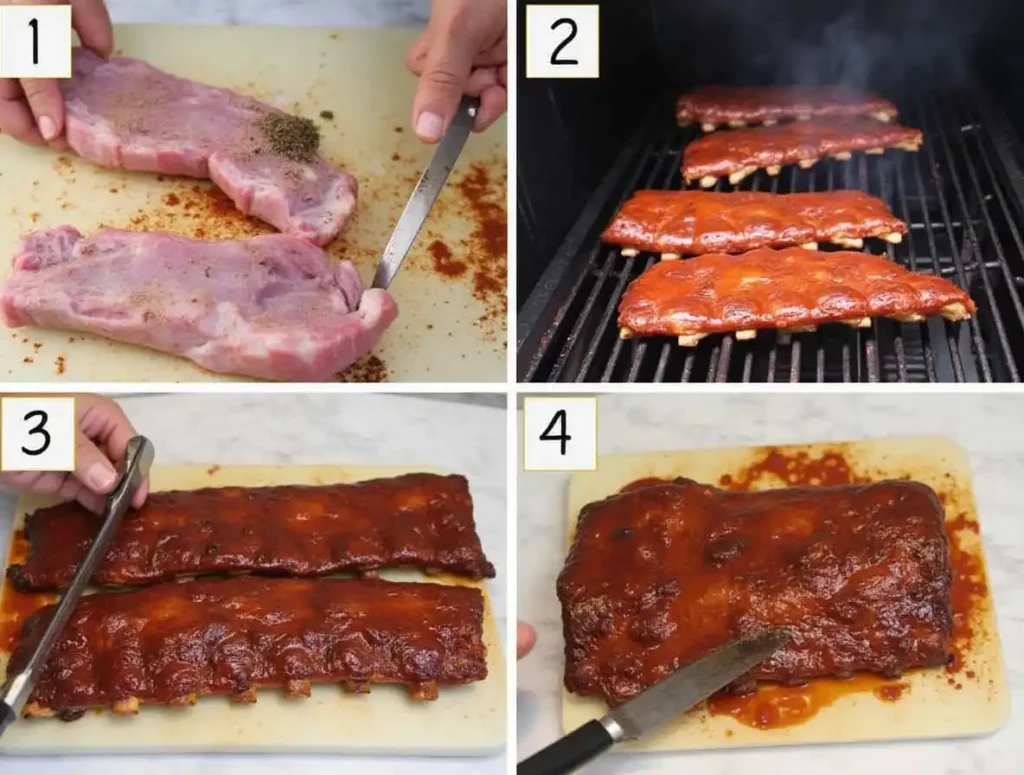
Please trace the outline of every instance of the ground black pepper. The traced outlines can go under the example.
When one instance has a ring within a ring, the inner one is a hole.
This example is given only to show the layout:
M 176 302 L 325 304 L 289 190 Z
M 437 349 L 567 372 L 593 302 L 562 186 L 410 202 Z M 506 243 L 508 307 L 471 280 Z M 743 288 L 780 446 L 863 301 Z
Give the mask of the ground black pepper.
M 334 115 L 333 111 L 328 110 L 324 110 L 319 113 L 320 117 L 326 120 L 334 120 Z
M 316 155 L 320 140 L 319 130 L 312 120 L 274 111 L 264 116 L 259 125 L 261 132 L 269 143 L 271 152 L 297 162 L 308 162 Z

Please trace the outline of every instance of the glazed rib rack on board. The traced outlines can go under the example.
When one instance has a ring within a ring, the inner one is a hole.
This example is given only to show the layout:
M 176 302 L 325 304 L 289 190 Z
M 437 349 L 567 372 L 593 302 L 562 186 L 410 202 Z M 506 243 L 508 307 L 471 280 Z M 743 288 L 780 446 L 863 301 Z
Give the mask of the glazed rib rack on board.
M 96 594 L 83 597 L 62 633 L 24 711 L 28 717 L 60 716 L 68 721 L 80 717 L 88 708 L 110 708 L 117 714 L 132 714 L 145 704 L 191 705 L 202 695 L 226 695 L 236 702 L 254 702 L 259 688 L 282 688 L 289 696 L 309 696 L 312 683 L 339 683 L 348 691 L 367 692 L 374 683 L 404 684 L 415 699 L 436 700 L 440 686 L 465 684 L 486 679 L 486 648 L 482 640 L 483 594 L 475 587 L 362 579 L 274 579 L 243 577 L 164 584 L 140 590 Z M 26 623 L 22 639 L 13 652 L 8 673 L 21 669 L 30 655 L 33 642 L 56 608 L 52 605 L 35 613 Z
M 733 130 L 707 135 L 691 142 L 683 151 L 682 174 L 687 185 L 698 180 L 703 188 L 714 188 L 719 178 L 726 178 L 734 185 L 763 167 L 771 175 L 777 175 L 783 166 L 796 164 L 807 170 L 823 158 L 830 157 L 843 161 L 850 160 L 853 151 L 863 151 L 869 154 L 881 155 L 887 147 L 916 152 L 924 141 L 921 130 L 863 118 L 815 118 L 806 121 L 782 125 Z
M 685 187 L 680 170 L 681 151 L 701 135 L 698 127 L 678 128 L 674 112 L 675 94 L 652 108 L 647 120 L 637 119 L 632 137 L 608 167 L 604 178 L 567 224 L 564 241 L 539 256 L 548 271 L 520 304 L 517 338 L 517 378 L 523 382 L 758 383 L 888 383 L 1019 382 L 1024 358 L 1024 300 L 1018 278 L 1024 277 L 1024 175 L 1019 137 L 1008 122 L 1004 107 L 982 91 L 937 93 L 920 90 L 884 93 L 898 104 L 900 123 L 922 129 L 924 141 L 919 153 L 854 154 L 848 162 L 829 158 L 806 170 L 792 164 L 773 177 L 761 169 L 735 186 L 720 178 L 714 192 L 751 191 L 782 194 L 858 190 L 880 198 L 909 229 L 901 244 L 871 243 L 865 247 L 914 272 L 943 277 L 965 290 L 978 305 L 978 313 L 959 325 L 934 315 L 919 323 L 902 323 L 891 318 L 873 318 L 870 327 L 822 326 L 815 332 L 784 335 L 766 330 L 753 340 L 737 340 L 734 334 L 711 335 L 692 348 L 679 348 L 674 338 L 620 340 L 617 311 L 626 287 L 659 259 L 654 254 L 625 259 L 617 246 L 600 243 L 600 235 L 633 192 L 645 189 L 676 191 Z
M 681 125 L 692 123 L 700 124 L 703 131 L 710 132 L 723 125 L 736 128 L 753 124 L 774 125 L 780 120 L 795 119 L 804 120 L 820 116 L 868 116 L 881 121 L 891 121 L 897 116 L 897 108 L 891 101 L 871 94 L 849 90 L 836 86 L 780 86 L 768 87 L 734 86 L 702 86 L 682 95 L 676 100 L 676 116 Z
M 826 242 L 849 248 L 861 248 L 865 238 L 880 238 L 897 245 L 907 231 L 906 224 L 894 216 L 883 200 L 859 191 L 835 191 L 781 195 L 764 192 L 720 192 L 640 190 L 631 196 L 601 235 L 604 242 L 621 246 L 623 257 L 635 256 L 642 251 L 660 253 L 665 260 L 707 253 L 741 253 L 761 247 L 778 248 L 797 245 L 813 249 Z
M 494 568 L 484 555 L 476 530 L 468 481 L 462 476 L 417 473 L 353 483 L 311 486 L 225 487 L 151 493 L 142 509 L 127 514 L 92 582 L 102 585 L 144 585 L 184 576 L 247 572 L 268 575 L 315 576 L 345 572 L 372 575 L 380 568 L 410 566 L 477 579 L 494 576 Z M 13 586 L 22 591 L 58 589 L 69 583 L 100 526 L 100 518 L 72 502 L 37 510 L 25 518 L 25 533 L 30 550 L 24 563 L 7 568 Z
M 627 288 L 619 309 L 620 334 L 624 339 L 637 335 L 674 335 L 681 346 L 692 346 L 711 333 L 734 332 L 738 340 L 753 338 L 759 329 L 812 330 L 823 323 L 843 323 L 856 327 L 871 326 L 871 318 L 885 316 L 916 323 L 935 313 L 953 321 L 967 320 L 977 307 L 968 295 L 954 284 L 937 276 L 910 272 L 885 257 L 850 251 L 824 252 L 797 247 L 778 250 L 764 248 L 738 255 L 708 254 L 677 262 L 661 262 L 651 267 Z
M 751 693 L 759 680 L 798 684 L 815 677 L 848 677 L 862 671 L 894 677 L 911 667 L 937 667 L 948 663 L 952 621 L 950 594 L 952 575 L 943 507 L 932 488 L 912 481 L 888 481 L 864 485 L 729 492 L 682 478 L 632 490 L 583 507 L 573 543 L 557 584 L 566 641 L 565 687 L 571 692 L 600 698 L 613 705 L 627 700 L 709 650 L 732 639 L 775 627 L 787 627 L 794 634 L 790 643 L 730 687 L 734 693 Z

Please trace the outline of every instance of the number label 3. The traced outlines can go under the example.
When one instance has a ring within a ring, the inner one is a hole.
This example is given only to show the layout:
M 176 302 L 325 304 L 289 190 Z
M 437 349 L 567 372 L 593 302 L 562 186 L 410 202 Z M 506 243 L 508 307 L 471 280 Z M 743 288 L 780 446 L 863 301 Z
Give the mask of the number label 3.
M 72 30 L 70 5 L 0 5 L 0 78 L 69 78 L 72 74 Z
M 75 466 L 75 445 L 77 428 L 75 398 L 69 397 L 18 396 L 0 397 L 0 471 L 73 471 Z
M 524 397 L 523 420 L 523 468 L 527 471 L 574 471 L 595 470 L 597 466 L 597 414 L 596 399 L 591 397 L 529 397 Z
M 572 78 L 599 78 L 599 5 L 547 5 L 527 4 L 526 9 L 526 77 L 551 79 Z

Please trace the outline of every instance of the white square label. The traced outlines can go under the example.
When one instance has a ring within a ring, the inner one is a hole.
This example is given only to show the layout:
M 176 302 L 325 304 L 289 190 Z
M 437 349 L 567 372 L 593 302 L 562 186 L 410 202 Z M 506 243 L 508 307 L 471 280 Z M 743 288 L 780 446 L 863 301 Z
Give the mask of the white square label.
M 599 77 L 599 5 L 543 5 L 531 4 L 526 6 L 526 78 L 589 78 L 594 79 Z
M 77 427 L 74 397 L 6 396 L 0 399 L 0 471 L 74 471 Z
M 529 397 L 524 397 L 524 459 L 523 466 L 525 471 L 574 471 L 595 470 L 597 466 L 597 403 L 594 397 Z
M 70 5 L 0 5 L 0 77 L 24 79 L 37 78 L 70 78 L 72 74 L 72 25 Z

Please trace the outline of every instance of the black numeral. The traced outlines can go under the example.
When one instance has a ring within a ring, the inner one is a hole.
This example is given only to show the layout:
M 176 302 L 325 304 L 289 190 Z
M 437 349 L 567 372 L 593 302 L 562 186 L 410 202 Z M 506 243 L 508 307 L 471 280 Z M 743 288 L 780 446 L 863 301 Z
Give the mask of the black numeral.
M 560 441 L 560 455 L 566 455 L 567 443 L 572 437 L 568 434 L 566 424 L 566 410 L 562 409 L 556 411 L 550 422 L 539 438 L 543 441 Z M 558 425 L 558 434 L 552 433 Z
M 48 416 L 46 412 L 41 410 L 35 410 L 26 414 L 23 418 L 25 422 L 30 422 L 34 419 L 38 419 L 38 424 L 29 431 L 29 436 L 40 435 L 43 437 L 41 446 L 35 449 L 30 449 L 24 446 L 20 450 L 25 454 L 32 456 L 42 455 L 51 445 L 51 437 L 45 426 L 48 420 Z
M 32 30 L 33 50 L 33 65 L 39 65 L 39 45 L 38 22 L 36 18 L 30 20 L 29 25 Z
M 570 31 L 566 38 L 555 48 L 552 54 L 550 62 L 553 65 L 578 65 L 579 61 L 575 59 L 560 59 L 559 56 L 562 51 L 570 42 L 574 40 L 578 32 L 578 28 L 576 23 L 573 19 L 567 18 L 561 18 L 554 22 L 551 27 L 552 32 L 556 30 L 561 26 L 568 26 Z

